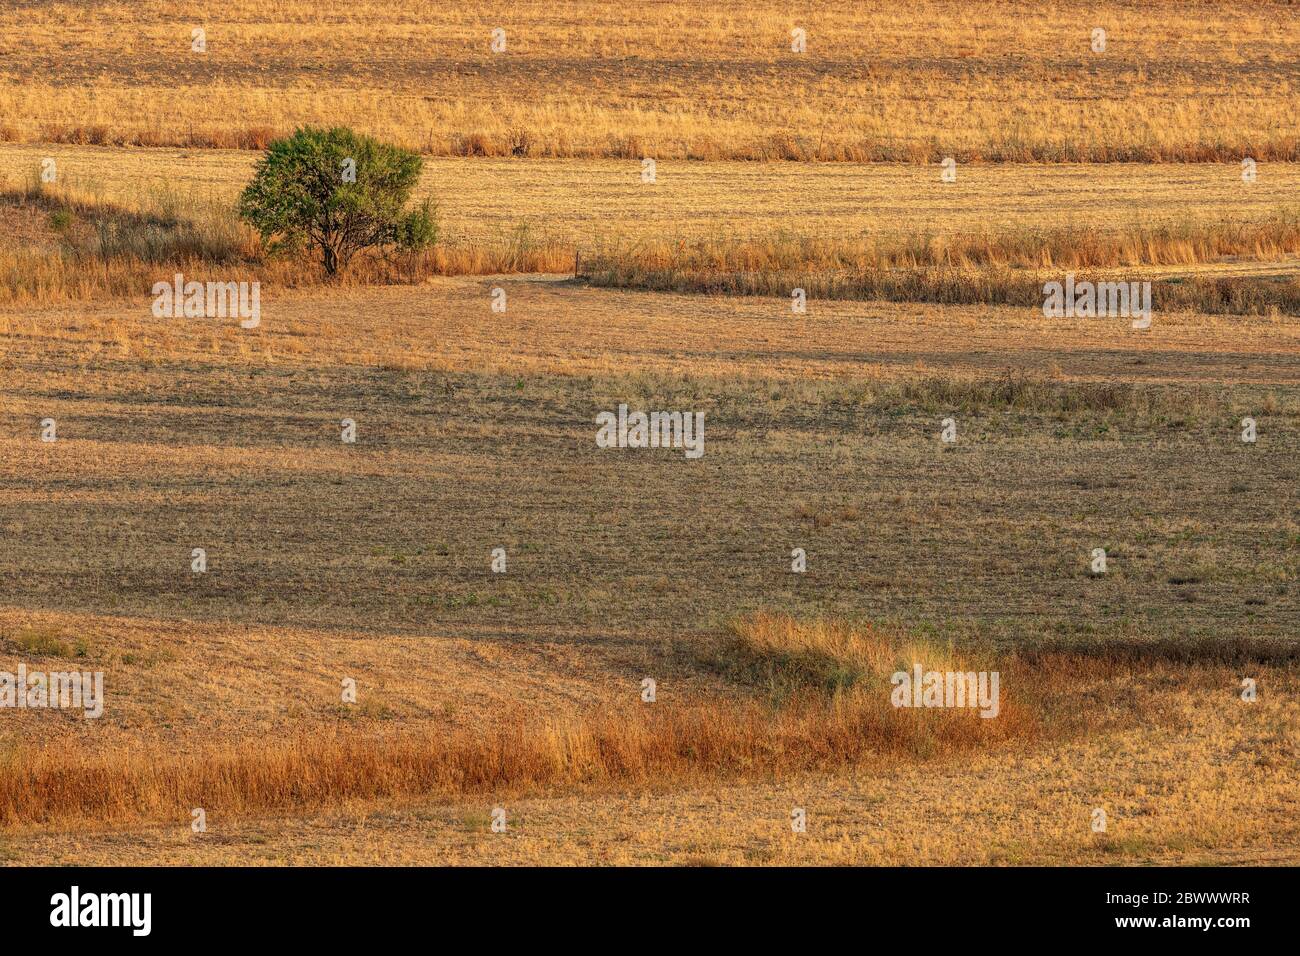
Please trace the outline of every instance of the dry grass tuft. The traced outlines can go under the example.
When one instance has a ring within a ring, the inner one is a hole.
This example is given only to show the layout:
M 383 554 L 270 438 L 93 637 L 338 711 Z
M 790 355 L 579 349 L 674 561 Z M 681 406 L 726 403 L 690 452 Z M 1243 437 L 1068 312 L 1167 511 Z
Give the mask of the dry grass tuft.
M 70 640 L 62 629 L 47 627 L 23 628 L 8 637 L 23 653 L 41 657 L 72 658 L 83 658 L 87 656 L 88 650 L 84 642 Z

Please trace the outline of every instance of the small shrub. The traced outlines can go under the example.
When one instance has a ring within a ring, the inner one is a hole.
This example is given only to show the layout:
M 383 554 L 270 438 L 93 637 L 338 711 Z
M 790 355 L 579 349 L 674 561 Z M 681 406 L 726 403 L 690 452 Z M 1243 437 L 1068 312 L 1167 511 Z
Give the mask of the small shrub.
M 521 128 L 514 128 L 509 134 L 509 147 L 512 156 L 521 157 L 527 157 L 532 150 L 534 143 L 534 138 L 528 130 Z
M 87 657 L 88 649 L 84 642 L 69 643 L 60 629 L 47 628 L 27 628 L 14 635 L 13 640 L 23 651 L 32 655 L 67 658 Z

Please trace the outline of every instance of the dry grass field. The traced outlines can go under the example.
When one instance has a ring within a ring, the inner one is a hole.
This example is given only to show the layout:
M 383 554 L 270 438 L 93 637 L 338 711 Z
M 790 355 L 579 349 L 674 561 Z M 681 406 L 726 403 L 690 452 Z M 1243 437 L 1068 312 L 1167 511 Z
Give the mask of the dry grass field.
M 617 160 L 430 159 L 416 194 L 437 204 L 442 240 L 430 253 L 382 278 L 407 284 L 429 275 L 580 271 L 597 285 L 786 296 L 796 286 L 819 298 L 1029 304 L 1040 300 L 1042 281 L 1067 269 L 1156 279 L 1156 305 L 1163 310 L 1276 315 L 1300 313 L 1300 166 L 1284 163 L 1260 164 L 1256 181 L 1244 183 L 1236 165 L 979 165 L 944 184 L 931 168 L 877 164 L 664 163 L 654 184 L 642 183 L 637 163 Z M 225 275 L 233 266 L 267 284 L 296 286 L 320 282 L 319 270 L 271 259 L 233 213 L 236 196 L 253 171 L 253 155 L 232 151 L 134 150 L 46 145 L 0 147 L 0 301 L 25 304 L 129 296 L 176 272 Z M 42 163 L 52 163 L 57 179 L 47 186 L 36 178 Z M 378 278 L 358 269 L 362 283 Z
M 1246 6 L 1198 2 L 913 2 L 905 4 L 822 0 L 793 8 L 767 0 L 700 5 L 675 0 L 639 4 L 518 2 L 422 7 L 373 0 L 203 3 L 150 0 L 141 3 L 12 3 L 0 16 L 0 132 L 9 139 L 114 144 L 255 147 L 301 123 L 343 123 L 436 155 L 891 161 L 1066 161 L 1300 159 L 1296 110 L 1300 9 L 1285 0 L 1266 0 Z M 805 30 L 805 53 L 793 53 L 791 30 Z M 505 51 L 491 52 L 495 29 L 505 30 Z M 1093 52 L 1093 30 L 1105 30 L 1104 52 Z M 193 30 L 203 29 L 205 53 L 193 51 Z
M 1295 833 L 1277 819 L 1294 808 L 1295 652 L 1300 335 L 1293 323 L 1170 316 L 1150 338 L 1080 320 L 1050 324 L 1023 311 L 831 303 L 795 323 L 775 302 L 586 289 L 567 280 L 442 279 L 418 288 L 289 293 L 265 306 L 264 328 L 242 337 L 189 323 L 160 329 L 140 304 L 8 312 L 3 399 L 4 660 L 102 666 L 113 705 L 99 722 L 32 711 L 7 716 L 9 858 L 37 859 L 71 826 L 80 836 L 57 860 L 465 862 L 995 862 L 1214 859 L 1227 852 L 1293 855 Z M 725 637 L 737 616 L 759 611 L 875 622 L 898 635 L 998 655 L 1083 653 L 1084 664 L 1052 664 L 1006 696 L 1032 713 L 1013 739 L 956 744 L 950 731 L 862 752 L 792 761 L 764 748 L 783 720 L 814 720 L 734 668 Z M 697 462 L 668 452 L 633 460 L 594 447 L 593 414 L 619 402 L 706 410 L 708 453 Z M 304 781 L 277 797 L 275 774 L 306 740 L 321 764 L 363 742 L 400 803 L 338 779 L 316 794 Z M 537 733 L 565 753 L 588 733 L 611 764 L 508 768 L 463 777 L 453 768 L 479 750 L 535 753 Z M 983 798 L 948 796 L 928 835 L 905 852 L 892 826 L 955 785 L 952 777 L 1015 790 L 1018 810 L 993 822 Z M 826 823 L 805 844 L 777 836 L 793 793 Z M 690 715 L 776 707 L 738 740 Z M 659 718 L 719 748 L 711 759 L 664 747 Z M 520 832 L 489 848 L 488 809 L 519 803 Z M 1086 827 L 1090 805 L 1114 805 L 1127 822 L 1100 842 Z M 272 779 L 245 793 L 219 769 L 229 761 Z M 188 809 L 207 805 L 221 825 L 189 841 Z M 702 800 L 745 823 L 719 829 L 688 811 Z M 505 318 L 487 308 L 490 285 L 504 282 L 512 304 Z M 1243 675 L 1267 688 L 1259 706 L 1236 699 Z M 938 442 L 939 420 L 954 414 L 962 432 L 954 447 Z M 1107 576 L 1090 575 L 1087 554 L 1102 545 L 1111 557 Z M 1258 415 L 1260 442 L 1239 442 L 1237 419 Z M 357 706 L 339 703 L 338 682 L 352 675 L 361 690 Z M 789 573 L 790 548 L 807 548 L 809 573 Z M 338 442 L 342 417 L 359 422 L 357 445 Z M 208 549 L 208 573 L 190 573 L 190 548 Z M 43 417 L 59 422 L 58 443 L 36 440 Z M 655 704 L 638 701 L 643 676 L 659 682 Z M 509 553 L 507 574 L 489 572 L 495 546 Z M 408 754 L 412 740 L 455 751 Z M 1047 782 L 1057 765 L 1075 782 Z
M 1300 253 L 1299 4 L 973 2 L 746 4 L 397 4 L 18 3 L 0 14 L 0 671 L 102 671 L 104 715 L 0 706 L 0 864 L 334 864 L 1007 865 L 1300 863 Z M 236 214 L 266 143 L 304 123 L 347 124 L 422 153 L 416 197 L 436 203 L 438 241 L 428 250 L 365 255 L 334 279 L 306 256 L 277 252 Z M 1042 283 L 1070 273 L 1153 283 L 1154 321 L 1045 315 Z M 260 282 L 260 323 L 155 316 L 153 286 L 179 272 L 194 280 Z M 1000 712 L 892 706 L 892 675 L 913 667 L 1001 675 Z M 596 416 L 620 407 L 703 413 L 705 450 L 600 448 Z M 791 27 L 807 29 L 807 53 L 791 52 Z
M 513 234 L 522 227 L 572 246 L 718 237 L 757 238 L 777 233 L 826 238 L 885 234 L 939 236 L 1003 230 L 1028 232 L 1066 228 L 1120 231 L 1140 226 L 1222 221 L 1255 222 L 1300 206 L 1300 164 L 1260 163 L 1256 182 L 1243 184 L 1238 164 L 995 165 L 959 169 L 956 183 L 942 184 L 938 168 L 914 165 L 685 162 L 659 162 L 656 184 L 641 184 L 639 162 L 624 160 L 536 160 L 433 158 L 426 160 L 419 194 L 436 200 L 447 238 L 482 243 Z M 123 149 L 47 144 L 0 147 L 0 181 L 21 185 L 47 157 L 56 161 L 59 185 L 98 200 L 147 209 L 167 203 L 229 205 L 250 178 L 258 153 L 226 150 Z

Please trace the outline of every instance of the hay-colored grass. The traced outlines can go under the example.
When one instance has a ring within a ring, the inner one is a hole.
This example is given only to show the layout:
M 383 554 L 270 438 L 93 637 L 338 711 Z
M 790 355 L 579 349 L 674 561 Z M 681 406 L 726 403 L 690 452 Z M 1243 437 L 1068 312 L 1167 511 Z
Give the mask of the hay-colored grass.
M 1300 30 L 1296 5 L 1277 0 L 1253 4 L 1160 2 L 1134 5 L 1073 0 L 1057 4 L 925 1 L 906 5 L 820 0 L 794 10 L 769 0 L 706 7 L 678 1 L 627 8 L 594 2 L 421 5 L 377 2 L 228 2 L 219 9 L 186 0 L 153 0 L 128 6 L 111 2 L 23 5 L 0 14 L 0 59 L 11 83 L 0 95 L 0 138 L 29 142 L 257 148 L 300 123 L 343 123 L 436 155 L 936 162 L 946 156 L 968 161 L 1052 162 L 1297 160 L 1299 154 L 1293 69 Z M 807 31 L 806 53 L 790 51 L 795 27 Z M 490 51 L 492 30 L 506 31 L 506 52 Z M 193 29 L 206 33 L 207 53 L 191 52 Z M 1106 30 L 1105 52 L 1092 51 L 1092 33 Z

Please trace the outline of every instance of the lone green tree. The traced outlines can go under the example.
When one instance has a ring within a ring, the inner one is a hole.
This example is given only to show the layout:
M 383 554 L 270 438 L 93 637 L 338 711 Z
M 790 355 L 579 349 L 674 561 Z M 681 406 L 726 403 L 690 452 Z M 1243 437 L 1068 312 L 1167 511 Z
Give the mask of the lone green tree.
M 357 252 L 368 248 L 412 250 L 428 247 L 437 241 L 437 229 L 432 205 L 427 199 L 408 210 L 406 206 L 423 166 L 419 155 L 340 126 L 328 130 L 304 126 L 289 137 L 272 142 L 256 167 L 254 177 L 239 197 L 239 215 L 257 231 L 272 250 L 315 247 L 320 253 L 325 273 L 331 276 L 346 268 Z

